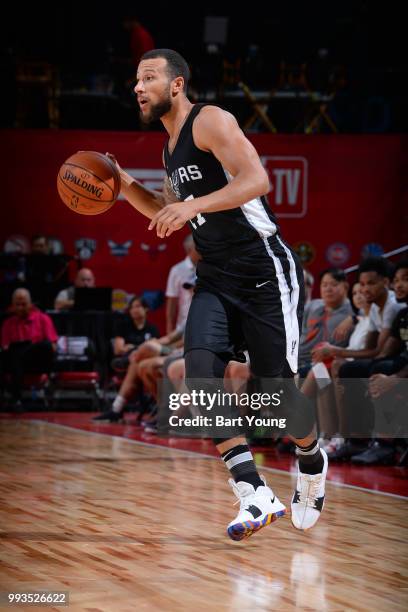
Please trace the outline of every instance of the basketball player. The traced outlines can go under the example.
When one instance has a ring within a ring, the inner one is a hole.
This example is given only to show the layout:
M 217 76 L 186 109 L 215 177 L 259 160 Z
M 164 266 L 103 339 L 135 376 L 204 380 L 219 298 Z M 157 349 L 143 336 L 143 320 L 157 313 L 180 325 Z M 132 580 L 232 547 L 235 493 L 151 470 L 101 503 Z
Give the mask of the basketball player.
M 163 161 L 167 174 L 163 193 L 154 192 L 144 187 L 119 167 L 123 194 L 136 209 L 151 219 L 149 229 L 155 228 L 158 236 L 163 238 L 190 223 L 196 247 L 202 257 L 197 268 L 198 282 L 188 317 L 185 338 L 186 381 L 201 379 L 222 379 L 228 362 L 236 355 L 237 347 L 244 341 L 249 352 L 253 377 L 265 380 L 289 378 L 291 388 L 296 389 L 292 377 L 296 373 L 299 335 L 304 300 L 303 273 L 296 256 L 281 238 L 275 219 L 264 198 L 269 189 L 269 182 L 259 157 L 231 114 L 211 105 L 192 104 L 185 95 L 190 72 L 187 63 L 177 52 L 165 48 L 146 52 L 139 63 L 135 88 L 142 122 L 161 120 L 170 137 L 163 150 Z M 228 439 L 215 439 L 217 448 L 232 476 L 229 482 L 241 503 L 238 515 L 228 526 L 228 535 L 235 540 L 241 540 L 285 514 L 286 509 L 259 474 L 244 436 L 238 435 Z M 324 503 L 327 456 L 318 446 L 313 414 L 309 429 L 295 439 L 299 463 L 296 489 L 291 502 L 292 524 L 303 531 L 313 526 L 319 518 Z

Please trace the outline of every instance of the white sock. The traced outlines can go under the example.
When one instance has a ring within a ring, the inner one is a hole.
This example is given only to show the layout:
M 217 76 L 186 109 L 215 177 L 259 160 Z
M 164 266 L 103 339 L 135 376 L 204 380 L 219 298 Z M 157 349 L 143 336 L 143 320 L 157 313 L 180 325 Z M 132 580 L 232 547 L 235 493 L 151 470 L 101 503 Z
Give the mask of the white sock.
M 126 399 L 122 396 L 118 394 L 113 402 L 112 407 L 113 412 L 118 413 L 122 412 L 123 408 L 124 407 L 126 403 Z

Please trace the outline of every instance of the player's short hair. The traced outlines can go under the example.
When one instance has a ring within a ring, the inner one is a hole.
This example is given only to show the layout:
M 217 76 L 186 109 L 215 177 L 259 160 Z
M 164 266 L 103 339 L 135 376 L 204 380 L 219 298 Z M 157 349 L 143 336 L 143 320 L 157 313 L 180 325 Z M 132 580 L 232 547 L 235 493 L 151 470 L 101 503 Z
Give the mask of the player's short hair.
M 362 260 L 359 266 L 358 271 L 358 276 L 364 272 L 376 272 L 380 276 L 386 278 L 390 278 L 391 272 L 391 268 L 389 262 L 385 258 L 381 257 L 369 257 Z
M 346 282 L 347 280 L 345 272 L 342 269 L 334 267 L 329 267 L 322 271 L 319 276 L 320 281 L 322 281 L 323 277 L 327 274 L 328 274 L 333 277 L 332 278 L 338 282 Z
M 176 51 L 163 48 L 165 49 L 155 49 L 148 51 L 142 56 L 140 61 L 148 60 L 149 59 L 164 58 L 167 63 L 167 71 L 170 78 L 172 80 L 180 76 L 184 78 L 184 92 L 187 92 L 187 87 L 190 77 L 190 69 L 185 59 Z

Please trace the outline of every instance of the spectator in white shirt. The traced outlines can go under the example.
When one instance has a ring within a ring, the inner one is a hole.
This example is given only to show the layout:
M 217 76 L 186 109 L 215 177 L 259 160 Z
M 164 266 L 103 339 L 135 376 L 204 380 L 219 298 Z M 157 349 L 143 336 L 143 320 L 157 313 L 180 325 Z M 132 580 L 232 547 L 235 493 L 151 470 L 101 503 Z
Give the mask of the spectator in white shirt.
M 330 349 L 331 356 L 347 358 L 352 357 L 353 361 L 345 361 L 338 370 L 340 388 L 344 387 L 343 404 L 343 420 L 345 424 L 343 431 L 352 437 L 329 456 L 334 460 L 345 460 L 350 459 L 354 462 L 360 462 L 362 455 L 371 454 L 371 448 L 367 448 L 368 444 L 367 437 L 372 436 L 375 421 L 373 408 L 370 403 L 366 401 L 367 380 L 372 374 L 377 372 L 379 365 L 378 360 L 390 335 L 393 322 L 399 311 L 404 307 L 404 303 L 398 303 L 393 292 L 389 290 L 389 281 L 390 271 L 388 262 L 383 258 L 368 258 L 362 261 L 359 268 L 359 280 L 362 290 L 367 302 L 371 304 L 367 337 L 365 348 L 361 350 L 339 349 Z M 389 455 L 393 454 L 393 450 L 389 448 Z M 367 456 L 370 462 L 373 457 Z M 374 456 L 375 461 L 379 458 Z
M 86 287 L 91 288 L 95 287 L 95 277 L 93 271 L 88 268 L 81 268 L 77 273 L 73 285 L 60 291 L 56 297 L 54 308 L 57 310 L 68 310 L 73 308 L 75 300 L 75 288 L 82 288 Z
M 364 348 L 356 350 L 329 345 L 324 345 L 313 352 L 313 361 L 320 361 L 332 357 L 338 358 L 375 359 L 380 353 L 389 335 L 393 321 L 404 304 L 396 301 L 394 293 L 389 290 L 389 268 L 388 263 L 384 258 L 368 258 L 362 262 L 359 268 L 359 281 L 362 293 L 370 307 L 366 344 Z
M 186 253 L 186 257 L 171 268 L 168 277 L 166 291 L 166 333 L 168 334 L 175 330 L 184 326 L 186 321 L 193 293 L 182 288 L 184 283 L 193 283 L 196 275 L 196 265 L 200 257 L 195 247 L 192 235 L 188 235 L 184 240 L 183 245 Z

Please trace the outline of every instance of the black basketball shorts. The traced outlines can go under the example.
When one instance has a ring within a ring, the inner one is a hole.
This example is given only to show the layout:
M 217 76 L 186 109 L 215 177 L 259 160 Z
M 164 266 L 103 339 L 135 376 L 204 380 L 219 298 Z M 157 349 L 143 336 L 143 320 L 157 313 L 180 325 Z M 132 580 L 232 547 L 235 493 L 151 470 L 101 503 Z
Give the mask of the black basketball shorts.
M 237 354 L 244 349 L 248 350 L 252 375 L 259 377 L 290 377 L 297 372 L 298 350 L 304 303 L 303 271 L 296 255 L 278 235 L 260 242 L 260 248 L 250 254 L 246 253 L 232 258 L 221 265 L 203 261 L 199 263 L 197 270 L 198 281 L 187 320 L 185 335 L 185 354 L 194 349 L 206 349 L 223 356 L 226 361 L 236 358 Z

